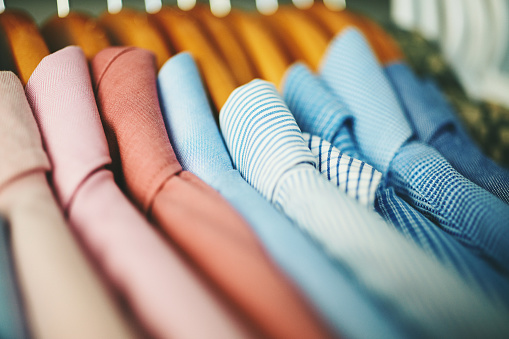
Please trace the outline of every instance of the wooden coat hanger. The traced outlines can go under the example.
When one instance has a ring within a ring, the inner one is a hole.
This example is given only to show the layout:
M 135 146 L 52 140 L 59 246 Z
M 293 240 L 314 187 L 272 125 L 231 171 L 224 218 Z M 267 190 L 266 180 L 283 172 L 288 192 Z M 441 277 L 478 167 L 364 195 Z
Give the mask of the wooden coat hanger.
M 271 27 L 273 32 L 286 47 L 292 57 L 293 61 L 302 61 L 308 64 L 313 70 L 317 70 L 323 56 L 328 46 L 330 38 L 326 29 L 316 23 L 295 6 L 285 6 L 279 8 L 276 13 L 265 18 Z
M 113 1 L 108 1 L 108 12 L 104 14 L 99 18 L 98 23 L 106 32 L 110 41 L 113 45 L 128 46 L 133 46 L 146 49 L 152 51 L 156 57 L 156 64 L 158 69 L 171 57 L 171 52 L 164 38 L 157 28 L 149 18 L 147 14 L 128 9 L 122 9 L 120 0 L 120 8 L 117 7 L 113 9 L 110 5 Z M 119 2 L 114 2 L 116 4 Z
M 233 30 L 230 29 L 224 18 L 220 18 L 213 14 L 212 11 L 205 6 L 197 4 L 192 11 L 192 15 L 198 19 L 199 23 L 207 34 L 211 42 L 231 71 L 238 85 L 246 84 L 257 76 L 256 70 L 245 50 L 244 50 L 238 37 Z
M 350 27 L 356 27 L 362 32 L 370 44 L 375 53 L 382 64 L 386 64 L 394 61 L 403 59 L 404 57 L 399 47 L 392 37 L 385 32 L 380 26 L 368 18 L 347 10 L 335 11 L 328 9 L 323 3 L 316 3 L 306 11 L 315 21 L 329 31 L 332 36 L 340 33 Z
M 2 52 L 0 58 L 0 68 L 3 70 L 8 70 L 12 71 L 18 75 L 25 86 L 31 75 L 39 63 L 45 56 L 49 55 L 49 50 L 35 23 L 29 15 L 20 11 L 8 10 L 0 14 L 0 45 Z
M 51 52 L 54 52 L 67 46 L 74 45 L 80 46 L 89 61 L 99 52 L 110 45 L 110 43 L 105 30 L 96 23 L 95 19 L 83 13 L 69 12 L 69 6 L 67 1 L 67 6 L 63 8 L 58 7 L 58 15 L 48 20 L 42 27 L 41 32 L 45 39 Z M 60 2 L 57 2 L 58 6 L 62 6 Z
M 236 10 L 232 10 L 231 14 L 226 17 L 226 19 L 231 28 L 235 30 L 239 35 L 241 42 L 251 59 L 257 70 L 258 75 L 262 78 L 273 83 L 278 87 L 284 75 L 291 63 L 292 59 L 288 52 L 282 48 L 282 44 L 271 32 L 260 17 L 255 14 L 242 12 Z
M 162 31 L 175 49 L 176 51 L 181 52 L 186 51 L 192 54 L 200 69 L 205 83 L 215 107 L 219 112 L 231 93 L 239 84 L 198 23 L 197 19 L 190 14 L 180 10 L 164 7 L 162 10 L 152 16 L 156 21 Z

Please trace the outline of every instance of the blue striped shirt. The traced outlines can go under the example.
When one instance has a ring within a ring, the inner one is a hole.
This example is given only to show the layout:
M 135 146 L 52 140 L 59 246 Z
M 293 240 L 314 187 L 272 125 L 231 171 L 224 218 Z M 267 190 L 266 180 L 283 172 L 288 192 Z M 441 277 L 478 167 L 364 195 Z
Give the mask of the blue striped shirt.
M 385 316 L 382 308 L 371 300 L 355 283 L 348 272 L 334 264 L 315 242 L 297 228 L 285 215 L 278 211 L 242 178 L 240 174 L 234 167 L 214 118 L 196 65 L 189 54 L 181 53 L 168 60 L 160 71 L 158 78 L 159 94 L 163 117 L 171 143 L 183 169 L 190 171 L 221 193 L 246 220 L 256 233 L 268 254 L 275 262 L 293 281 L 319 312 L 340 335 L 353 338 L 372 338 L 380 336 L 394 338 L 401 338 L 407 336 L 405 330 L 393 319 Z
M 349 109 L 354 118 L 353 129 L 360 152 L 365 156 L 366 160 L 386 176 L 387 184 L 395 189 L 396 193 L 424 215 L 468 247 L 489 259 L 496 265 L 509 271 L 509 229 L 506 224 L 509 219 L 509 206 L 493 195 L 462 176 L 434 149 L 422 143 L 414 141 L 412 129 L 389 82 L 362 35 L 356 29 L 348 29 L 334 39 L 321 66 L 320 75 L 327 85 Z
M 339 190 L 318 172 L 316 160 L 308 147 L 294 118 L 272 84 L 259 80 L 255 80 L 234 91 L 222 109 L 220 115 L 221 130 L 234 163 L 244 178 L 264 196 L 318 242 L 341 265 L 350 271 L 362 287 L 376 300 L 387 307 L 386 312 L 392 317 L 399 319 L 413 329 L 414 333 L 431 337 L 500 336 L 509 334 L 509 325 L 506 321 L 507 311 L 486 299 L 478 289 L 469 286 L 456 274 L 448 270 L 388 225 L 375 213 L 362 206 Z
M 381 215 L 405 236 L 415 242 L 429 254 L 434 256 L 450 269 L 457 271 L 468 283 L 477 285 L 494 300 L 500 299 L 509 306 L 509 281 L 505 279 L 489 265 L 452 237 L 416 210 L 396 194 L 393 187 L 387 187 L 383 182 L 376 193 L 375 210 Z M 314 149 L 319 149 L 321 153 L 319 170 L 329 178 L 329 174 L 337 165 L 338 158 L 329 156 L 338 152 L 344 157 L 347 152 L 358 155 L 357 149 L 352 149 L 354 142 L 347 139 L 351 132 L 351 126 L 346 124 L 324 124 L 320 121 L 348 121 L 351 117 L 351 113 L 324 85 L 322 81 L 305 66 L 301 64 L 296 64 L 287 72 L 283 89 L 285 100 L 299 125 L 306 132 L 313 131 L 324 138 L 331 138 L 332 145 L 315 135 Z M 330 130 L 331 125 L 339 131 Z M 340 139 L 334 137 L 342 134 Z M 343 153 L 343 148 L 349 150 Z M 341 120 L 338 116 L 344 116 Z

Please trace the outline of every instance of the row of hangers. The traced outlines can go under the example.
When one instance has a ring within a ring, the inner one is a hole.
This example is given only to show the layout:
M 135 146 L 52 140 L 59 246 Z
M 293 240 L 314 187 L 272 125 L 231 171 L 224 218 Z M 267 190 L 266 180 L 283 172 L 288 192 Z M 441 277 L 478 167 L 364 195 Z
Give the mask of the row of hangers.
M 472 98 L 490 100 L 501 103 L 509 108 L 509 72 L 504 65 L 509 64 L 509 0 L 391 0 L 391 17 L 396 24 L 405 29 L 417 31 L 430 40 L 438 42 L 445 58 L 452 66 L 466 91 Z
M 122 8 L 122 0 L 107 0 L 108 11 L 97 18 L 70 10 L 68 0 L 58 0 L 58 14 L 44 23 L 39 30 L 28 14 L 7 9 L 0 16 L 0 27 L 4 31 L 0 38 L 0 42 L 10 53 L 8 58 L 4 57 L 0 60 L 2 69 L 12 69 L 26 84 L 32 72 L 43 57 L 68 45 L 79 45 L 89 60 L 101 50 L 111 45 L 132 45 L 150 50 L 155 54 L 158 67 L 162 66 L 169 57 L 178 52 L 187 51 L 191 53 L 199 66 L 212 102 L 218 111 L 234 89 L 257 77 L 267 80 L 279 85 L 288 67 L 295 61 L 303 61 L 316 70 L 331 38 L 349 26 L 355 26 L 365 34 L 381 61 L 401 58 L 401 53 L 389 36 L 372 21 L 358 14 L 345 10 L 345 2 L 341 0 L 328 0 L 320 4 L 307 0 L 296 0 L 293 6 L 279 6 L 271 0 L 257 0 L 257 7 L 260 13 L 241 11 L 226 4 L 230 0 L 211 0 L 210 9 L 191 0 L 181 0 L 178 8 L 165 6 L 159 0 L 145 0 L 145 12 Z

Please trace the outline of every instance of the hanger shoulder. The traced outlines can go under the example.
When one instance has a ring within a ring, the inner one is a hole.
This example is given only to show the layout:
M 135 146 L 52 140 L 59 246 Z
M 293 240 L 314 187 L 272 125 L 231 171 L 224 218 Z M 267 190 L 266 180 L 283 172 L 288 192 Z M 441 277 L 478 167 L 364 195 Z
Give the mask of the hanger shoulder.
M 394 62 L 400 61 L 405 59 L 404 54 L 395 39 L 379 25 L 371 19 L 360 15 L 360 24 L 364 33 L 370 42 L 381 64 L 385 65 Z
M 314 4 L 311 8 L 307 10 L 315 21 L 320 24 L 333 35 L 339 34 L 345 30 L 352 27 L 359 29 L 364 35 L 381 63 L 385 64 L 391 61 L 402 59 L 403 55 L 395 41 L 379 26 L 370 19 L 347 10 L 337 11 L 331 11 L 321 4 Z
M 99 52 L 110 45 L 106 32 L 102 27 L 98 25 L 94 19 L 83 13 L 71 12 L 68 16 L 61 18 L 56 16 L 52 18 L 43 25 L 41 32 L 46 41 L 52 53 L 67 46 L 74 45 L 80 46 L 89 61 Z
M 170 58 L 171 52 L 164 38 L 154 25 L 149 19 L 147 15 L 142 13 L 127 9 L 123 10 L 115 14 L 106 13 L 101 16 L 98 21 L 99 25 L 105 30 L 112 45 L 129 46 L 133 46 L 146 49 L 152 51 L 156 57 L 156 62 L 158 69 Z
M 312 69 L 316 70 L 327 48 L 329 40 L 329 36 L 324 28 L 318 25 L 300 10 L 296 8 L 281 7 L 275 14 L 269 17 L 269 21 L 274 28 L 274 30 L 279 32 L 281 41 L 285 42 L 289 50 L 294 57 L 294 60 L 301 60 L 306 62 Z
M 176 51 L 181 52 L 186 51 L 191 53 L 199 66 L 206 85 L 208 89 L 213 102 L 219 111 L 231 93 L 238 85 L 228 67 L 218 54 L 206 35 L 198 24 L 197 20 L 190 15 L 181 11 L 167 8 L 163 8 L 161 11 L 154 15 L 157 23 Z
M 0 14 L 0 26 L 3 30 L 5 42 L 8 46 L 10 53 L 12 64 L 16 69 L 10 69 L 18 74 L 24 85 L 27 83 L 31 75 L 41 60 L 49 54 L 49 50 L 37 27 L 29 15 L 19 11 L 14 11 L 10 10 Z
M 204 32 L 208 32 L 211 42 L 228 66 L 239 85 L 245 84 L 256 77 L 256 71 L 245 50 L 243 49 L 238 37 L 233 30 L 232 31 L 223 18 L 219 18 L 212 14 L 209 9 L 200 6 L 196 6 L 193 13 L 198 19 L 200 25 L 204 28 Z
M 262 20 L 256 18 L 254 15 L 233 10 L 227 19 L 232 28 L 238 32 L 241 41 L 244 47 L 258 71 L 258 73 L 262 78 L 275 84 L 278 86 L 291 62 L 291 58 L 286 51 L 282 49 L 281 43 L 273 36 L 264 24 Z

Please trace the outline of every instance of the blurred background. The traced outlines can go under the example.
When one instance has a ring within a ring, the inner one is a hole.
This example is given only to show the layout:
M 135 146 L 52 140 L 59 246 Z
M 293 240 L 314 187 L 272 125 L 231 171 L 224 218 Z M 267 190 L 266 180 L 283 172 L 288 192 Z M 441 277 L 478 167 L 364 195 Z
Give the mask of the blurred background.
M 13 9 L 15 8 L 27 10 L 34 18 L 39 25 L 57 12 L 57 0 L 5 0 L 5 7 Z M 375 17 L 380 20 L 389 21 L 389 0 L 351 0 L 347 2 L 349 8 L 361 11 Z M 96 16 L 107 10 L 107 0 L 70 0 L 70 6 L 72 10 L 85 12 Z M 255 9 L 255 0 L 231 0 L 233 7 L 248 9 Z M 144 8 L 144 0 L 123 0 L 123 5 L 126 7 L 143 10 Z M 163 5 L 177 5 L 177 0 L 163 0 Z M 278 3 L 291 3 L 291 0 L 282 0 Z M 206 1 L 198 0 L 198 2 L 206 3 Z

